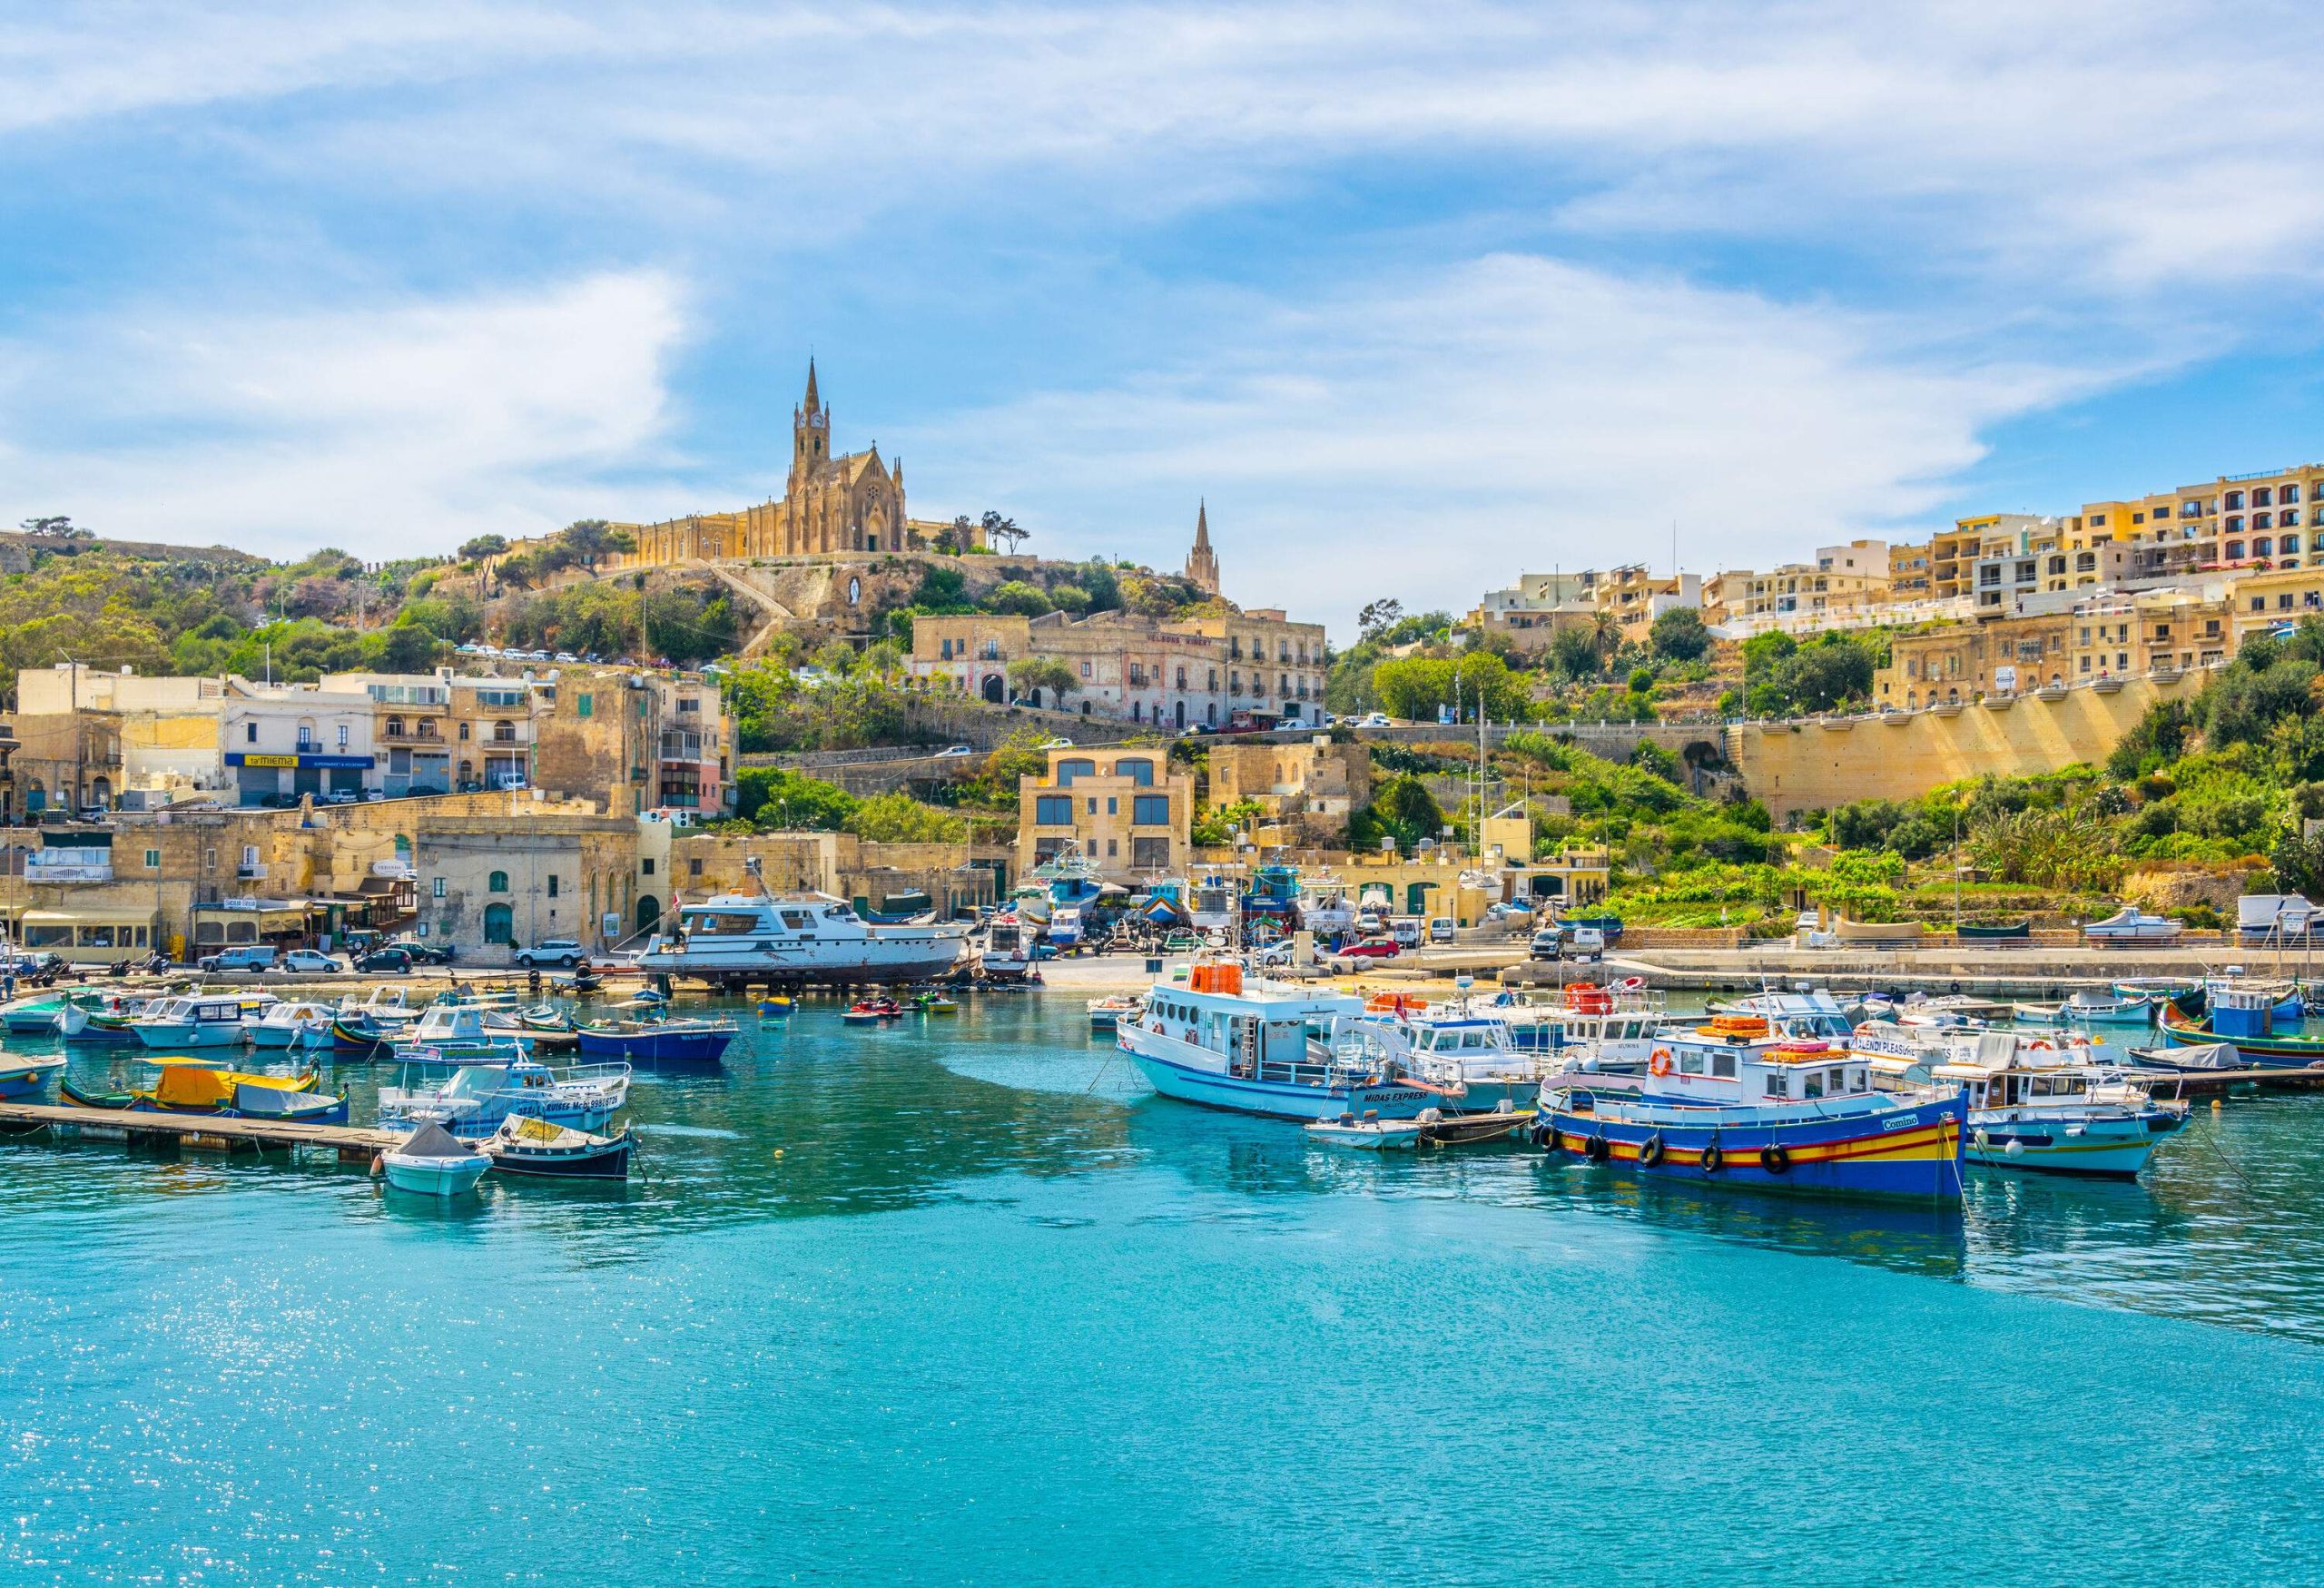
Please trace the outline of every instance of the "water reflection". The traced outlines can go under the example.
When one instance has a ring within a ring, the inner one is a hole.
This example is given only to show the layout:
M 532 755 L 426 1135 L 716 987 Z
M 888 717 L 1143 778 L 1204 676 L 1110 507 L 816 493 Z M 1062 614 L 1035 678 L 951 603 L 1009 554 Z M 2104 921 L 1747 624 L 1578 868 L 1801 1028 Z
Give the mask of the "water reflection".
M 126 1149 L 118 1144 L 0 1140 L 0 1215 L 81 1218 L 98 1240 L 148 1197 L 216 1203 L 214 1217 L 248 1228 L 337 1216 L 431 1239 L 550 1239 L 579 1267 L 635 1262 L 671 1234 L 760 1221 L 1008 1199 L 1013 1180 L 1161 1173 L 1142 1219 L 1295 1221 L 1315 1198 L 1374 1198 L 1492 1206 L 1559 1215 L 1569 1235 L 1605 1218 L 1638 1228 L 2324 1341 L 2323 1098 L 2239 1098 L 2165 1144 L 2142 1183 L 2088 1182 L 1974 1169 L 1959 1211 L 1751 1193 L 1590 1169 L 1512 1143 L 1456 1152 L 1374 1155 L 1312 1148 L 1294 1125 L 1206 1111 L 1154 1097 L 1108 1041 L 1089 1037 L 1078 999 L 1019 997 L 969 1001 L 960 1016 L 862 1031 L 841 1024 L 828 1001 L 763 1027 L 747 1005 L 727 1005 L 745 1028 L 724 1074 L 641 1077 L 631 1100 L 642 1148 L 626 1188 L 487 1179 L 481 1195 L 448 1205 L 384 1191 L 359 1164 Z M 143 1083 L 152 1071 L 121 1050 L 74 1050 L 71 1073 L 84 1085 Z M 350 1090 L 356 1119 L 374 1118 L 378 1089 L 397 1080 L 392 1065 L 333 1063 L 326 1085 Z

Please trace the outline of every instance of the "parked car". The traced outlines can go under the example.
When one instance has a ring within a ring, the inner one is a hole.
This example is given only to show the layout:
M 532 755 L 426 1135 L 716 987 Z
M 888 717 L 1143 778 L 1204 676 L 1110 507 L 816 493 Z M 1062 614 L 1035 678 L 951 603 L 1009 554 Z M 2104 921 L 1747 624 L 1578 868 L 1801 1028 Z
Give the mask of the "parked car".
M 451 965 L 456 958 L 456 947 L 448 939 L 423 940 L 402 938 L 387 946 L 409 954 L 416 965 Z
M 366 953 L 355 962 L 354 969 L 359 972 L 376 974 L 409 974 L 413 969 L 413 955 L 401 948 L 383 948 Z
M 963 744 L 950 745 L 936 753 L 935 758 L 950 758 L 972 755 L 976 753 L 973 747 L 968 745 Z
M 1391 938 L 1368 938 L 1342 947 L 1336 952 L 1339 958 L 1393 958 L 1402 952 L 1400 945 Z
M 242 972 L 260 973 L 277 969 L 277 950 L 271 945 L 243 945 L 222 950 L 217 953 L 202 957 L 197 962 L 199 970 L 210 973 Z
M 1551 926 L 1537 931 L 1531 941 L 1530 951 L 1531 957 L 1538 960 L 1551 960 L 1560 957 L 1565 933 L 1561 928 Z
M 1417 917 L 1400 917 L 1391 920 L 1387 934 L 1401 947 L 1417 949 L 1422 942 L 1422 923 Z
M 84 823 L 97 824 L 104 823 L 110 814 L 107 805 L 93 804 L 83 807 L 80 813 L 80 818 Z
M 288 972 L 338 973 L 344 971 L 345 963 L 334 955 L 313 950 L 299 949 L 290 951 L 282 956 L 276 968 Z
M 1428 924 L 1428 935 L 1431 942 L 1451 943 L 1454 939 L 1454 922 L 1451 918 L 1438 917 L 1431 920 Z
M 1359 720 L 1356 725 L 1364 727 L 1383 728 L 1393 726 L 1393 721 L 1385 715 L 1376 711 L 1368 714 Z
M 579 965 L 586 956 L 578 941 L 551 939 L 518 951 L 514 957 L 515 964 L 534 969 L 543 965 L 555 965 L 568 969 Z
M 1599 929 L 1589 927 L 1573 927 L 1567 930 L 1566 952 L 1568 958 L 1594 960 L 1602 960 L 1605 946 L 1604 935 Z
M 1039 747 L 1046 751 L 1071 748 L 1075 747 L 1075 742 L 1071 737 L 1059 736 L 1047 741 Z

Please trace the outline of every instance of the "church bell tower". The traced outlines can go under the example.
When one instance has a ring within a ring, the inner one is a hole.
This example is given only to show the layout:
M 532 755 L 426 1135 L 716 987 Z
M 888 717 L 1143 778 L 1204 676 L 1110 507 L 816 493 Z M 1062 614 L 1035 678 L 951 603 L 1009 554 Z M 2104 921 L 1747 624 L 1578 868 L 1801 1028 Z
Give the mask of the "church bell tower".
M 1217 561 L 1210 541 L 1206 518 L 1206 500 L 1198 506 L 1198 517 L 1195 540 L 1185 567 L 1185 577 L 1207 594 L 1217 595 L 1220 590 L 1220 577 Z
M 815 366 L 812 356 L 803 404 L 794 409 L 794 451 L 791 475 L 794 485 L 806 481 L 830 457 L 830 411 L 820 400 Z

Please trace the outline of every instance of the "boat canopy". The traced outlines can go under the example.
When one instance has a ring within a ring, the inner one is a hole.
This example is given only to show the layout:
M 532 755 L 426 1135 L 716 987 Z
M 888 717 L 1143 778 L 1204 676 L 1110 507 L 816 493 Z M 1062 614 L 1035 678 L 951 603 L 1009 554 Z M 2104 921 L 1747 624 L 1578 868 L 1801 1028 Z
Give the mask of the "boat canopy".
M 477 1155 L 440 1125 L 433 1121 L 424 1123 L 396 1149 L 404 1155 L 425 1158 L 469 1158 Z
M 156 1101 L 166 1106 L 193 1108 L 220 1108 L 231 1104 L 234 1084 L 239 1078 L 229 1072 L 192 1064 L 171 1064 L 162 1067 L 154 1092 Z

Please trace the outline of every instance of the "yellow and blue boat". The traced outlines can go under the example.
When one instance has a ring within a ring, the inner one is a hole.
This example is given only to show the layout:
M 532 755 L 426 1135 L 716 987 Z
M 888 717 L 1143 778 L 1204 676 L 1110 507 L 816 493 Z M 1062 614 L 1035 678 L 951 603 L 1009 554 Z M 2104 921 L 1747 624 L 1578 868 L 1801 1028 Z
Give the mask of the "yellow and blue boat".
M 1889 1090 L 1877 1083 L 1870 1059 L 1835 1043 L 1771 1034 L 1764 1018 L 1724 1015 L 1700 1029 L 1667 1032 L 1641 1076 L 1561 1074 L 1544 1082 L 1535 1139 L 1554 1152 L 1639 1172 L 1760 1189 L 1941 1200 L 1960 1198 L 1967 1096 L 1959 1087 Z

